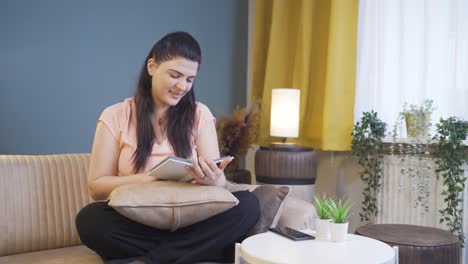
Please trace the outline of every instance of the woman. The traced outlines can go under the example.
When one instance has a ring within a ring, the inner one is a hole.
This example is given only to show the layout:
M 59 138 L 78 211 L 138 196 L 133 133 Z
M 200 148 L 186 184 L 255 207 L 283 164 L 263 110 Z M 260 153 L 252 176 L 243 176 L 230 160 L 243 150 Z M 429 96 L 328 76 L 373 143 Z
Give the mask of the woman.
M 197 184 L 223 186 L 226 180 L 223 171 L 231 160 L 225 160 L 218 166 L 211 161 L 219 157 L 219 153 L 214 118 L 208 108 L 195 100 L 193 85 L 201 60 L 201 52 L 198 42 L 186 32 L 175 32 L 165 36 L 155 44 L 146 59 L 141 71 L 134 98 L 127 99 L 123 102 L 108 107 L 98 119 L 89 168 L 88 185 L 91 196 L 97 200 L 105 200 L 114 189 L 123 185 L 135 183 L 147 183 L 157 180 L 153 177 L 146 175 L 150 168 L 166 157 L 172 155 L 191 158 L 194 168 L 189 170 Z M 238 192 L 233 194 L 240 200 L 237 206 L 211 218 L 173 232 L 153 228 L 133 221 L 119 214 L 105 202 L 95 202 L 84 207 L 77 216 L 76 223 L 79 235 L 83 243 L 102 257 L 112 263 L 191 263 L 202 261 L 232 262 L 235 242 L 240 240 L 257 221 L 259 214 L 258 200 L 250 192 Z

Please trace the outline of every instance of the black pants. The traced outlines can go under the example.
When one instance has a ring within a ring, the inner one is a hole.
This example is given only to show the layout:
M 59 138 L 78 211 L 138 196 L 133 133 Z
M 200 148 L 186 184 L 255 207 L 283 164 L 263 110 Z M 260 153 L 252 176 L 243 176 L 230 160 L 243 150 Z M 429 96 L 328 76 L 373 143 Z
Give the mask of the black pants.
M 238 205 L 224 212 L 206 220 L 172 232 L 165 230 L 161 230 L 138 223 L 123 216 L 116 211 L 105 202 L 96 202 L 88 205 L 81 209 L 76 218 L 77 231 L 83 244 L 93 250 L 103 258 L 107 260 L 128 258 L 142 256 L 149 263 L 191 263 L 202 261 L 233 262 L 234 256 L 234 244 L 241 241 L 247 232 L 257 221 L 260 213 L 258 201 L 254 194 L 247 191 L 233 193 L 239 201 Z

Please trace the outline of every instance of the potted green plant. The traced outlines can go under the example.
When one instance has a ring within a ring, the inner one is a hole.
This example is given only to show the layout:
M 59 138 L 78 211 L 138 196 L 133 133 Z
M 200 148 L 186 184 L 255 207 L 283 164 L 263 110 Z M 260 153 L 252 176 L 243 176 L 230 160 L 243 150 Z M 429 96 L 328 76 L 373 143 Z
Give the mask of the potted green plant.
M 257 137 L 260 123 L 260 101 L 256 101 L 250 109 L 237 107 L 230 116 L 221 115 L 216 124 L 218 138 L 218 142 L 221 156 L 233 156 L 234 158 L 232 162 L 226 167 L 225 172 L 226 178 L 231 181 L 239 183 L 244 183 L 251 184 L 251 179 L 250 172 L 240 167 L 248 150 L 255 141 Z
M 330 237 L 332 241 L 339 242 L 343 242 L 345 241 L 349 223 L 348 220 L 350 215 L 351 207 L 352 207 L 348 200 L 344 201 L 340 199 L 338 201 L 330 200 L 329 203 L 329 211 L 332 221 L 330 228 Z
M 321 197 L 316 195 L 315 197 L 314 195 L 314 205 L 317 213 L 317 217 L 315 220 L 316 237 L 319 239 L 330 239 L 330 229 L 331 219 L 329 211 L 330 209 L 330 199 L 328 198 L 324 195 Z
M 432 112 L 436 109 L 433 105 L 433 100 L 425 99 L 420 105 L 416 104 L 410 104 L 409 107 L 407 103 L 404 104 L 403 109 L 399 114 L 398 120 L 405 122 L 406 126 L 407 137 L 412 138 L 423 138 L 427 139 L 430 138 L 429 130 L 431 126 L 431 118 Z
M 360 178 L 365 184 L 363 192 L 362 213 L 359 214 L 362 222 L 372 223 L 378 212 L 377 207 L 377 194 L 381 185 L 381 179 L 383 172 L 382 168 L 383 162 L 383 147 L 382 140 L 385 135 L 386 128 L 386 124 L 378 118 L 377 113 L 373 111 L 369 112 L 364 112 L 362 118 L 354 125 L 354 129 L 352 133 L 353 138 L 352 143 L 352 154 L 358 158 L 358 163 L 363 169 L 360 173 Z
M 464 177 L 464 171 L 462 167 L 468 162 L 468 148 L 462 142 L 467 139 L 468 132 L 468 122 L 455 117 L 451 117 L 447 119 L 441 118 L 439 123 L 436 125 L 437 133 L 433 138 L 436 141 L 434 151 L 435 162 L 437 167 L 435 171 L 438 178 L 442 176 L 443 180 L 444 189 L 442 193 L 446 207 L 439 211 L 441 215 L 440 223 L 446 223 L 452 233 L 457 235 L 462 246 L 464 245 L 463 216 L 463 211 L 461 206 L 463 202 L 463 192 L 465 188 L 466 177 Z

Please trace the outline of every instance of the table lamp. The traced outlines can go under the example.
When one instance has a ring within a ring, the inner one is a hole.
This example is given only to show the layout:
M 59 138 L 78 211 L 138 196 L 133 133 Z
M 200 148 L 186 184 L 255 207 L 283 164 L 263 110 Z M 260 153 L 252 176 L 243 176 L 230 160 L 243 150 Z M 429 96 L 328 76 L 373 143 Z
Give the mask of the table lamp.
M 277 142 L 273 142 L 272 144 L 277 147 L 288 146 L 294 146 L 294 143 L 286 143 L 287 138 L 297 138 L 299 135 L 299 121 L 300 99 L 300 90 L 295 88 L 272 88 L 271 106 L 270 127 L 270 135 L 273 136 L 282 138 L 281 143 Z
M 295 143 L 286 143 L 287 138 L 295 138 L 299 137 L 300 90 L 293 88 L 274 88 L 272 91 L 270 126 L 270 136 L 280 137 L 282 142 L 274 142 L 267 146 L 260 146 L 255 155 L 255 173 L 257 183 L 261 184 L 290 185 L 292 189 L 292 195 L 306 201 L 313 202 L 314 188 L 317 164 L 316 152 L 310 148 L 297 146 Z

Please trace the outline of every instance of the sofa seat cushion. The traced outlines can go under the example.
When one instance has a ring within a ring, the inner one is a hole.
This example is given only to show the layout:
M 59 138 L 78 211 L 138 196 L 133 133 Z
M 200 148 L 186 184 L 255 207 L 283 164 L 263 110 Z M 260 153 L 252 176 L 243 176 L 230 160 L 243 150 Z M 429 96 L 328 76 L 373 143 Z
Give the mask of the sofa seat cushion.
M 28 264 L 32 263 L 39 264 L 103 264 L 103 261 L 96 253 L 85 246 L 81 245 L 82 246 L 77 246 L 48 250 L 39 251 L 27 253 L 6 256 L 0 257 L 0 264 L 14 263 L 17 264 Z

